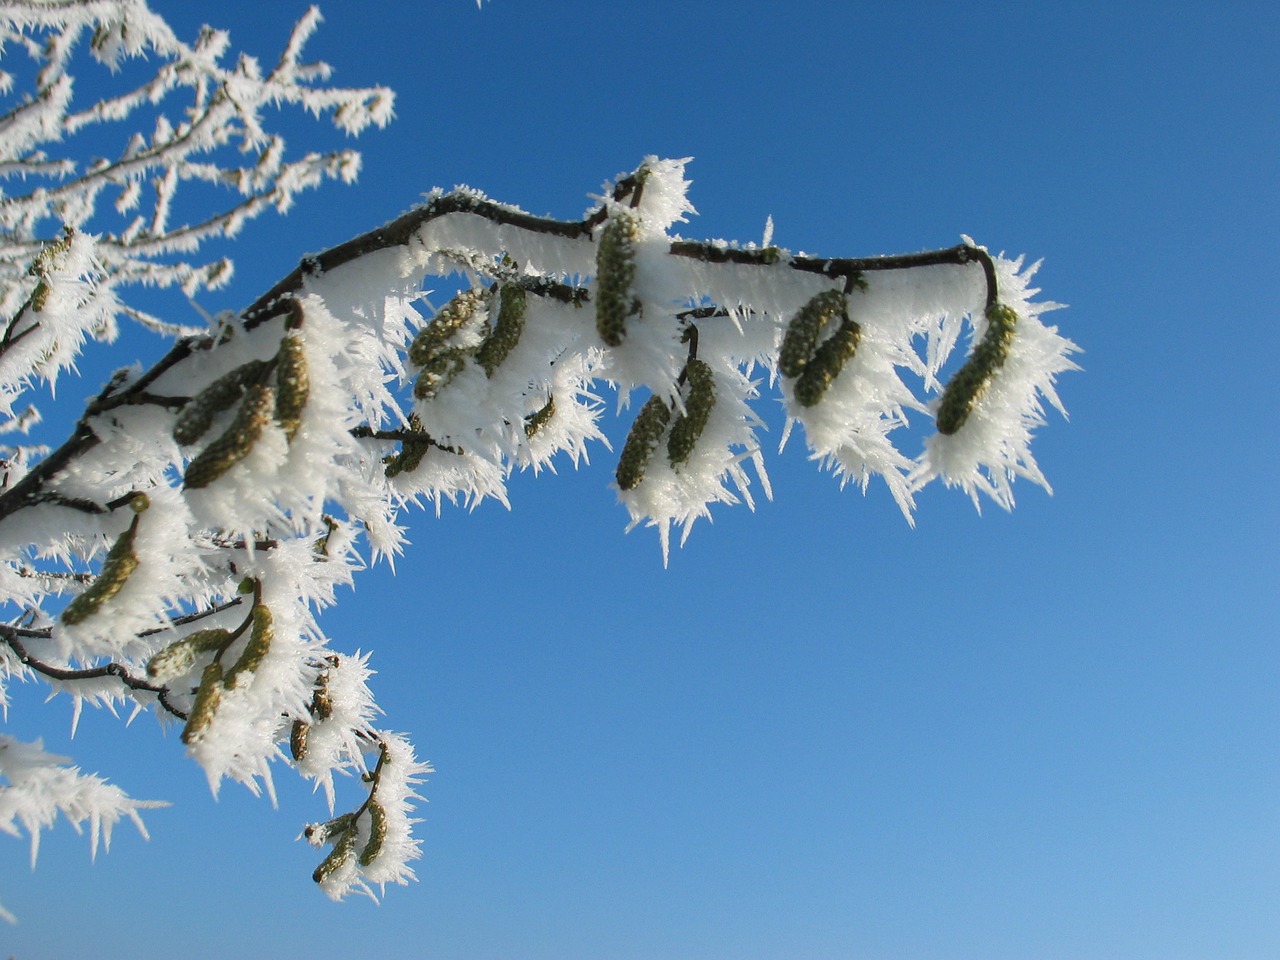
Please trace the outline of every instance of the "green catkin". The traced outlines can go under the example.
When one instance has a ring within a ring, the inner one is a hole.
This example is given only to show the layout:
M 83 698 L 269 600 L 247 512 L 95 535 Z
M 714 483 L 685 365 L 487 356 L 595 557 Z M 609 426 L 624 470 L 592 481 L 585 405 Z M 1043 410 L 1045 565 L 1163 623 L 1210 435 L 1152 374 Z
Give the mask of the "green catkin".
M 71 600 L 61 614 L 63 624 L 76 625 L 100 610 L 104 604 L 118 594 L 139 564 L 139 559 L 133 549 L 139 515 L 149 507 L 149 498 L 139 493 L 129 504 L 135 515 L 129 526 L 115 541 L 105 557 L 98 576 L 83 592 Z
M 802 406 L 811 407 L 817 404 L 847 363 L 855 356 L 861 337 L 860 325 L 846 316 L 832 335 L 816 347 L 812 357 L 794 383 L 794 396 Z
M 251 674 L 256 671 L 268 654 L 274 636 L 272 615 L 269 608 L 260 602 L 253 608 L 250 636 L 241 654 L 225 678 L 225 686 L 229 689 L 236 687 L 237 679 L 241 674 Z
M 357 838 L 353 818 L 351 825 L 341 832 L 333 849 L 313 872 L 313 880 L 317 883 L 321 883 L 349 860 L 354 852 Z
M 815 295 L 797 313 L 789 323 L 780 349 L 778 367 L 784 377 L 792 378 L 799 377 L 813 357 L 823 326 L 836 316 L 847 318 L 848 298 L 842 291 L 831 289 Z
M 220 664 L 215 660 L 205 666 L 195 698 L 181 735 L 183 743 L 189 745 L 198 740 L 211 722 L 219 704 L 221 696 L 223 672 Z
M 555 405 L 554 396 L 550 396 L 545 404 L 538 410 L 524 418 L 524 431 L 527 439 L 531 439 L 544 427 L 548 424 L 555 414 Z
M 385 476 L 390 479 L 403 472 L 411 472 L 417 468 L 432 445 L 429 436 L 423 431 L 420 419 L 415 415 L 411 415 L 409 425 L 415 436 L 403 439 L 401 450 L 386 461 Z
M 275 389 L 269 386 L 254 383 L 247 391 L 233 421 L 226 431 L 188 464 L 183 486 L 187 489 L 203 489 L 219 478 L 250 453 L 265 427 L 271 422 L 275 405 Z
M 229 630 L 222 628 L 210 628 L 196 631 L 170 644 L 151 657 L 146 666 L 146 673 L 154 679 L 168 681 L 186 672 L 193 666 L 199 654 L 222 650 L 231 642 L 232 636 Z
M 64 236 L 41 250 L 27 271 L 28 275 L 37 277 L 38 281 L 28 301 L 33 312 L 38 313 L 44 309 L 50 289 L 48 285 L 48 271 L 55 256 L 69 249 L 75 233 L 72 227 L 64 227 Z
M 418 333 L 408 349 L 408 357 L 413 366 L 426 367 L 438 352 L 475 317 L 477 311 L 484 303 L 487 293 L 486 289 L 473 287 L 461 292 L 438 311 L 432 321 Z
M 476 359 L 485 370 L 487 376 L 491 377 L 519 342 L 524 329 L 527 300 L 527 292 L 517 285 L 503 285 L 498 292 L 499 306 L 497 319 L 493 330 L 476 353 Z
M 937 426 L 939 433 L 946 435 L 954 434 L 961 429 L 989 387 L 996 373 L 1006 362 L 1014 339 L 1018 315 L 1010 306 L 996 303 L 986 311 L 988 325 L 986 333 L 969 358 L 946 386 L 937 414 Z
M 193 443 L 207 432 L 216 414 L 229 408 L 243 396 L 246 385 L 260 378 L 267 365 L 266 361 L 252 360 L 238 367 L 216 380 L 193 398 L 184 406 L 176 421 L 173 431 L 174 438 L 179 444 L 186 445 Z
M 667 442 L 669 461 L 673 467 L 679 467 L 688 461 L 707 424 L 715 402 L 715 390 L 714 375 L 711 369 L 704 361 L 695 358 L 689 360 L 685 368 L 688 387 L 688 393 L 685 399 L 685 412 L 678 416 L 672 426 Z
M 362 866 L 368 867 L 377 857 L 380 853 L 387 834 L 387 820 L 385 810 L 376 799 L 371 797 L 368 804 L 368 810 L 370 817 L 369 836 L 358 858 L 358 863 Z
M 292 442 L 300 427 L 302 414 L 309 397 L 309 376 L 304 347 L 299 332 L 291 330 L 282 339 L 276 360 L 276 389 L 275 418 L 284 431 L 288 441 Z
M 414 386 L 414 397 L 419 400 L 431 400 L 466 368 L 470 351 L 460 347 L 443 347 L 433 354 L 423 366 Z
M 304 830 L 304 835 L 308 842 L 318 845 L 341 833 L 351 831 L 355 824 L 356 814 L 348 812 L 340 815 L 326 822 L 309 824 Z
M 620 489 L 624 491 L 634 489 L 643 479 L 645 469 L 664 432 L 671 415 L 671 409 L 661 397 L 653 396 L 643 406 L 629 433 L 620 456 L 616 474 L 616 480 Z
M 623 342 L 627 320 L 640 315 L 641 305 L 633 291 L 636 269 L 634 243 L 638 238 L 640 221 L 637 215 L 626 209 L 617 209 L 610 217 L 601 232 L 597 249 L 597 272 L 595 290 L 597 332 L 607 346 L 616 347 Z

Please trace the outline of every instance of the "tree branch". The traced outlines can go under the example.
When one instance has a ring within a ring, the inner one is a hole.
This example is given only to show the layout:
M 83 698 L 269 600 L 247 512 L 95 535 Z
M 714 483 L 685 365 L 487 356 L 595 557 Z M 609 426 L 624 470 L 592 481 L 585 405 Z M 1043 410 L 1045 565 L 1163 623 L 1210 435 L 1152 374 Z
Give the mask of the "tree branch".
M 134 675 L 123 665 L 113 662 L 97 667 L 82 669 L 72 669 L 53 666 L 37 659 L 28 652 L 17 628 L 0 624 L 0 635 L 12 650 L 22 664 L 43 676 L 60 681 L 71 682 L 114 677 L 131 690 L 154 694 L 159 704 L 169 713 L 179 719 L 186 720 L 188 714 L 172 705 L 168 698 L 169 688 L 155 684 Z

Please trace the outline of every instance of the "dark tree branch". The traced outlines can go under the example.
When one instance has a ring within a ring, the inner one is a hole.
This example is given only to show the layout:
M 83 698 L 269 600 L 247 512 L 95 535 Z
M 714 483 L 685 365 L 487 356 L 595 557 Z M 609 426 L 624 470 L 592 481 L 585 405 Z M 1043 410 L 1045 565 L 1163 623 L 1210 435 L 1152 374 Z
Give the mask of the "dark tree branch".
M 16 628 L 0 624 L 0 634 L 22 664 L 43 676 L 56 680 L 72 682 L 114 677 L 131 690 L 154 694 L 159 704 L 169 713 L 181 720 L 187 720 L 187 714 L 172 705 L 168 698 L 169 688 L 155 684 L 134 675 L 123 665 L 113 662 L 98 667 L 83 669 L 72 669 L 53 666 L 36 659 L 27 650 L 19 634 L 25 632 Z

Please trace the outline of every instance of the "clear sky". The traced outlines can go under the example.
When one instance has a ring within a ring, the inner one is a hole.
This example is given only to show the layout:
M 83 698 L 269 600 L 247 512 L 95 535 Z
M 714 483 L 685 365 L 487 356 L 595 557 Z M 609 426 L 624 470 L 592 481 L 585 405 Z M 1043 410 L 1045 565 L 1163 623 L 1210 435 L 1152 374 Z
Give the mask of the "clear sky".
M 800 443 L 770 460 L 776 502 L 719 510 L 664 567 L 653 531 L 624 532 L 606 449 L 585 472 L 513 479 L 511 512 L 495 504 L 414 516 L 413 544 L 396 569 L 373 569 L 323 622 L 341 646 L 372 650 L 387 728 L 408 731 L 438 770 L 428 785 L 418 885 L 334 906 L 308 880 L 317 852 L 292 839 L 324 806 L 280 769 L 280 810 L 229 785 L 215 802 L 173 733 L 90 714 L 68 743 L 69 705 L 20 697 L 9 724 L 141 796 L 175 801 L 149 816 L 150 844 L 122 827 L 110 853 L 90 866 L 86 841 L 62 825 L 46 836 L 34 874 L 23 843 L 0 841 L 0 898 L 23 922 L 0 928 L 0 958 L 246 957 L 465 960 L 889 960 L 1258 960 L 1280 956 L 1280 683 L 1276 389 L 1280 120 L 1280 8 L 1270 3 L 881 3 L 522 0 L 326 0 L 325 23 L 309 48 L 349 84 L 387 83 L 398 91 L 397 122 L 358 141 L 366 162 L 359 185 L 306 195 L 287 218 L 255 223 L 234 246 L 238 280 L 206 307 L 242 307 L 308 253 L 387 221 L 432 187 L 466 183 L 539 214 L 578 218 L 603 182 L 651 155 L 694 158 L 690 236 L 758 240 L 770 214 L 777 244 L 827 256 L 858 256 L 952 246 L 964 232 L 994 249 L 1041 258 L 1044 296 L 1071 305 L 1048 318 L 1084 348 L 1083 371 L 1059 381 L 1071 421 L 1053 416 L 1033 447 L 1056 492 L 1021 484 L 1013 514 L 930 487 L 910 530 L 882 484 L 864 497 L 806 463 Z M 304 2 L 152 3 L 189 36 L 207 19 L 265 58 L 277 52 Z M 330 132 L 298 122 L 294 149 L 328 144 Z

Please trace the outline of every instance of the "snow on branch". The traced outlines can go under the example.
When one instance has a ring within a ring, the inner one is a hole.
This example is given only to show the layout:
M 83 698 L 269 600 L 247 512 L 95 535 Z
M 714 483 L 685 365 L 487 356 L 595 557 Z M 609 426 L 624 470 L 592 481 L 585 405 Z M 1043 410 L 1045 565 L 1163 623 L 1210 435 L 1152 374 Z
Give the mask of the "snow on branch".
M 0 596 L 11 610 L 0 632 L 0 680 L 37 677 L 80 704 L 150 708 L 183 724 L 181 741 L 217 789 L 226 778 L 271 793 L 273 764 L 283 760 L 322 789 L 333 812 L 336 775 L 359 774 L 368 796 L 358 808 L 307 828 L 310 842 L 330 847 L 314 878 L 331 897 L 413 878 L 412 802 L 428 769 L 403 737 L 377 729 L 366 654 L 335 649 L 315 617 L 369 560 L 401 550 L 405 506 L 506 498 L 512 472 L 549 468 L 561 453 L 577 466 L 603 436 L 604 389 L 616 391 L 619 412 L 644 398 L 615 461 L 615 490 L 631 522 L 656 527 L 665 560 L 673 530 L 682 538 L 717 505 L 754 504 L 753 486 L 771 496 L 760 434 L 764 393 L 783 409 L 784 442 L 798 423 L 818 464 L 865 488 L 878 476 L 909 520 L 918 490 L 936 479 L 1009 509 L 1017 476 L 1048 487 L 1029 446 L 1076 347 L 1040 318 L 1056 305 L 1035 300 L 1031 269 L 972 243 L 896 257 L 819 258 L 781 249 L 685 239 L 672 231 L 691 214 L 684 160 L 650 159 L 606 188 L 582 220 L 540 218 L 466 188 L 436 193 L 402 217 L 304 261 L 247 309 L 206 334 L 183 337 L 151 370 L 123 370 L 90 403 L 67 442 L 41 458 L 10 458 L 0 492 Z M 112 279 L 125 269 L 117 251 L 170 235 L 163 225 L 125 239 L 92 239 L 76 224 L 38 252 L 10 295 L 11 319 L 0 343 L 0 367 L 46 323 L 91 334 L 113 321 Z M 291 89 L 320 75 L 296 63 L 313 18 L 301 22 L 278 67 L 268 75 L 242 62 L 235 77 Z M 340 125 L 385 118 L 377 100 L 299 94 L 296 103 L 335 111 Z M 455 274 L 465 284 L 456 297 L 426 314 L 423 281 Z M 897 445 L 911 418 L 938 428 L 919 451 Z M 235 135 L 271 147 L 252 127 L 256 112 L 237 106 Z M 224 43 L 211 35 L 191 50 L 214 64 Z M 197 83 L 197 103 L 213 112 L 216 92 Z M 971 337 L 967 358 L 947 365 L 966 329 Z M 103 57 L 133 42 L 122 26 Z M 14 360 L 13 383 L 39 375 Z M 154 147 L 140 142 L 125 164 Z

